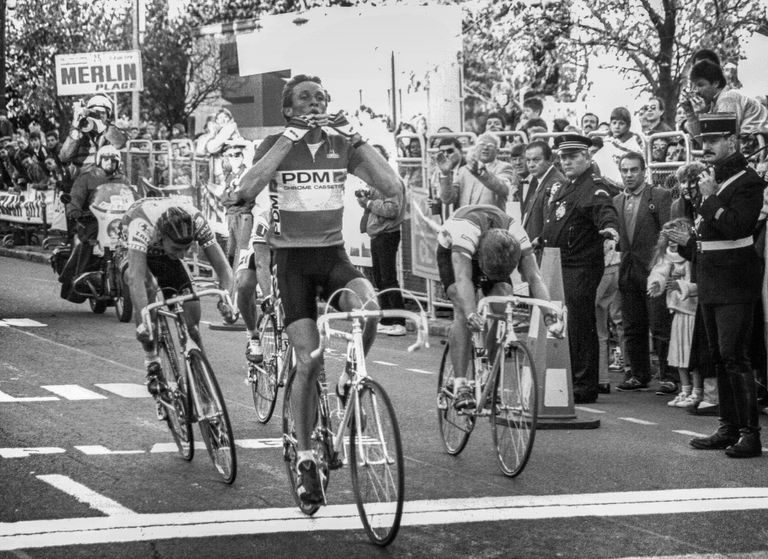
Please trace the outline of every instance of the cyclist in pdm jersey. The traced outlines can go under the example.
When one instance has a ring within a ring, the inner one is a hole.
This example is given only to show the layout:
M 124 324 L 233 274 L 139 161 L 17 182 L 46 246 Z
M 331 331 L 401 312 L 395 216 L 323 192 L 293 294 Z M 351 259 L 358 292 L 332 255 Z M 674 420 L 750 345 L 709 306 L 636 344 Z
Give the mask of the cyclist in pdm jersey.
M 123 241 L 127 248 L 127 282 L 134 310 L 134 320 L 137 326 L 137 337 L 145 352 L 145 363 L 147 370 L 147 388 L 151 395 L 158 395 L 163 379 L 159 358 L 150 335 L 142 321 L 140 312 L 154 297 L 158 287 L 168 297 L 192 288 L 192 279 L 182 259 L 193 242 L 197 241 L 217 275 L 222 289 L 232 290 L 232 270 L 207 221 L 199 210 L 169 198 L 144 198 L 134 203 L 123 217 Z M 184 308 L 190 335 L 198 345 L 202 346 L 198 328 L 201 312 L 198 300 L 185 303 Z M 234 311 L 220 302 L 219 311 L 229 319 Z
M 351 263 L 343 247 L 342 226 L 344 184 L 348 173 L 352 173 L 387 196 L 395 196 L 400 186 L 400 179 L 379 153 L 362 138 L 342 112 L 332 115 L 326 114 L 329 97 L 318 77 L 297 74 L 283 89 L 282 108 L 287 124 L 283 133 L 267 137 L 257 148 L 253 166 L 241 180 L 241 197 L 252 201 L 263 188 L 269 188 L 271 228 L 267 236 L 277 268 L 277 281 L 284 307 L 286 330 L 298 358 L 298 372 L 293 385 L 293 394 L 298 400 L 296 423 L 298 450 L 298 495 L 304 503 L 323 502 L 321 474 L 310 450 L 310 435 L 316 416 L 316 399 L 315 384 L 320 362 L 309 355 L 318 345 L 316 296 L 318 292 L 327 297 L 340 288 L 349 288 L 334 304 L 343 310 L 351 310 L 367 300 L 367 308 L 377 308 L 375 292 L 371 284 Z M 366 352 L 376 335 L 377 321 L 368 321 L 363 332 Z M 337 388 L 344 397 L 343 386 Z

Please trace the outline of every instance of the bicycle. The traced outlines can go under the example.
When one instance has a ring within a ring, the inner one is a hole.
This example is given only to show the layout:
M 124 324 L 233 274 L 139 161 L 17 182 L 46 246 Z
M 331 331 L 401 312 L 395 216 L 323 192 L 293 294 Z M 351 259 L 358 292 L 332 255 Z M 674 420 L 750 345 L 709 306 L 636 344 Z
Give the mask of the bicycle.
M 183 303 L 198 300 L 207 296 L 218 296 L 220 300 L 233 307 L 227 291 L 216 289 L 208 289 L 165 299 L 159 291 L 156 301 L 141 310 L 142 321 L 156 339 L 164 378 L 161 382 L 161 389 L 157 399 L 164 411 L 165 419 L 180 453 L 185 460 L 190 461 L 194 455 L 194 438 L 191 423 L 197 422 L 204 443 L 214 466 L 227 484 L 233 484 L 237 471 L 236 454 L 230 421 L 222 394 L 210 364 L 202 349 L 190 337 L 184 314 Z M 172 322 L 176 325 L 172 330 L 168 322 Z
M 272 416 L 277 398 L 278 389 L 285 385 L 285 381 L 290 370 L 295 367 L 295 361 L 291 344 L 285 331 L 283 306 L 278 287 L 276 270 L 274 268 L 271 277 L 271 295 L 263 300 L 262 307 L 263 312 L 258 326 L 263 352 L 263 361 L 257 364 L 249 362 L 246 383 L 250 384 L 257 417 L 260 423 L 266 424 Z
M 523 304 L 549 309 L 565 317 L 565 308 L 545 300 L 515 296 L 487 296 L 478 302 L 478 313 L 495 327 L 495 334 L 487 337 L 486 332 L 475 332 L 472 337 L 470 366 L 472 375 L 467 375 L 477 403 L 474 409 L 455 410 L 454 405 L 454 372 L 450 355 L 450 344 L 446 343 L 440 366 L 437 391 L 437 411 L 439 428 L 444 446 L 450 455 L 458 455 L 464 448 L 478 418 L 488 417 L 491 424 L 493 441 L 500 469 L 509 478 L 520 474 L 526 466 L 534 444 L 538 414 L 538 390 L 536 368 L 530 351 L 524 341 L 519 339 L 515 330 L 515 306 Z M 504 314 L 491 313 L 490 305 L 505 304 Z M 538 309 L 533 309 L 532 321 L 539 318 Z M 489 347 L 485 348 L 485 339 L 489 337 Z
M 345 406 L 338 405 L 336 412 L 331 413 L 325 373 L 322 369 L 317 382 L 318 411 L 315 427 L 311 435 L 313 453 L 323 480 L 323 493 L 325 497 L 330 471 L 348 464 L 359 515 L 369 539 L 376 545 L 385 546 L 393 541 L 399 529 L 404 499 L 404 465 L 399 427 L 391 401 L 383 387 L 369 376 L 363 351 L 362 322 L 368 318 L 401 317 L 414 322 L 417 327 L 417 341 L 409 347 L 409 352 L 427 345 L 427 320 L 423 309 L 419 314 L 404 310 L 355 310 L 357 311 L 327 313 L 319 318 L 317 325 L 321 335 L 320 346 L 312 353 L 315 358 L 322 355 L 331 337 L 340 338 L 347 341 L 346 373 L 350 376 Z M 297 495 L 297 441 L 291 401 L 292 386 L 295 375 L 290 374 L 285 388 L 283 408 L 283 431 L 284 459 L 292 493 L 299 508 L 307 515 L 313 515 L 321 505 L 304 503 Z M 351 332 L 330 329 L 329 322 L 338 320 L 352 321 Z

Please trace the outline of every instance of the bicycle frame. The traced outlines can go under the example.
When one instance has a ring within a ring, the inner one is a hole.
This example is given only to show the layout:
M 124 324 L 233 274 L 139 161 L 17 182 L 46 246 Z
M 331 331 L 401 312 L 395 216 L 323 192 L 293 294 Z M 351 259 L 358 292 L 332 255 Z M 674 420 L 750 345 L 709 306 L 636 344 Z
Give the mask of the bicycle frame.
M 206 296 L 217 296 L 231 306 L 231 300 L 227 291 L 216 289 L 208 289 L 201 291 L 182 295 L 168 299 L 163 299 L 162 293 L 158 290 L 158 301 L 147 306 L 141 311 L 143 323 L 148 326 L 148 330 L 154 339 L 153 332 L 157 330 L 158 316 L 169 318 L 175 323 L 180 343 L 180 352 L 184 358 L 184 373 L 187 384 L 190 388 L 196 413 L 202 411 L 203 407 L 196 383 L 189 371 L 190 353 L 195 350 L 202 350 L 190 335 L 184 314 L 183 303 L 191 301 L 197 301 Z M 173 379 L 165 379 L 170 383 Z
M 487 331 L 475 332 L 472 337 L 473 367 L 475 373 L 474 386 L 474 395 L 478 406 L 471 414 L 475 416 L 492 416 L 491 410 L 485 404 L 493 384 L 491 376 L 494 372 L 495 359 L 499 352 L 503 351 L 519 340 L 513 326 L 513 312 L 516 305 L 523 304 L 545 308 L 554 312 L 563 319 L 563 332 L 567 327 L 567 308 L 548 301 L 514 295 L 507 296 L 488 296 L 480 299 L 477 306 L 478 312 L 484 319 L 494 321 L 496 328 L 491 347 L 485 347 L 485 342 L 488 338 Z M 491 305 L 504 304 L 504 314 L 491 312 Z M 490 362 L 488 358 L 492 353 L 494 357 L 494 363 Z
M 408 348 L 409 352 L 422 347 L 429 347 L 426 338 L 428 330 L 427 318 L 425 313 L 418 314 L 408 311 L 396 309 L 389 310 L 360 310 L 345 312 L 328 313 L 318 318 L 318 329 L 321 335 L 320 347 L 312 352 L 312 358 L 319 357 L 324 352 L 330 337 L 339 338 L 347 341 L 347 354 L 348 360 L 352 354 L 352 361 L 355 365 L 350 381 L 350 396 L 345 407 L 342 418 L 332 438 L 332 453 L 343 451 L 343 463 L 347 463 L 347 447 L 344 443 L 344 434 L 353 417 L 360 417 L 359 391 L 364 380 L 368 376 L 364 350 L 362 321 L 369 318 L 399 317 L 411 320 L 417 325 L 417 341 Z M 329 322 L 335 320 L 352 320 L 352 332 L 330 329 Z M 355 422 L 357 444 L 360 451 L 360 456 L 367 456 L 364 452 L 361 421 Z M 377 413 L 377 430 L 382 431 Z

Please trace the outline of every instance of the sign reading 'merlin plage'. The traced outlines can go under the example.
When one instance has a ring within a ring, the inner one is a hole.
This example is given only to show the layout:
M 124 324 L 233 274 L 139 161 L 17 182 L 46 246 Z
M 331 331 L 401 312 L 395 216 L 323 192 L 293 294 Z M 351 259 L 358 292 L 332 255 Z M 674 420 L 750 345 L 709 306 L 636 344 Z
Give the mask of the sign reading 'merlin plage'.
M 57 90 L 58 96 L 81 95 L 88 95 L 98 93 L 109 93 L 139 91 L 143 89 L 141 54 L 139 50 L 102 52 L 55 55 Z

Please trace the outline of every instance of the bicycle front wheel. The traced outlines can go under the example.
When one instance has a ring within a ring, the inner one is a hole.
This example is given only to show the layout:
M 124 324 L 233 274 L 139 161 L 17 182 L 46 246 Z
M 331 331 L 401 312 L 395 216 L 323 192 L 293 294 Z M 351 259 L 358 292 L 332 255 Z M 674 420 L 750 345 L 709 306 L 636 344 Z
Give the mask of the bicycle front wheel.
M 437 388 L 437 411 L 439 428 L 444 446 L 449 454 L 458 455 L 464 448 L 474 427 L 475 419 L 472 414 L 459 414 L 454 407 L 454 371 L 450 356 L 450 344 L 446 343 L 441 362 Z
M 350 427 L 350 470 L 358 511 L 366 532 L 373 543 L 384 547 L 394 540 L 399 529 L 404 501 L 404 465 L 399 427 L 391 401 L 383 388 L 374 380 L 365 378 L 355 400 L 359 403 L 359 414 L 355 415 Z
M 283 444 L 285 465 L 290 487 L 291 493 L 296 504 L 303 513 L 310 516 L 314 514 L 320 507 L 320 503 L 307 503 L 301 500 L 297 491 L 298 480 L 297 461 L 297 437 L 295 421 L 295 408 L 297 404 L 292 401 L 292 389 L 296 371 L 295 367 L 290 371 L 284 392 L 283 409 Z M 329 478 L 329 451 L 326 446 L 326 439 L 321 432 L 323 422 L 320 416 L 320 408 L 318 405 L 318 416 L 316 425 L 311 437 L 311 449 L 320 471 L 324 477 L 323 491 L 327 489 Z M 318 392 L 320 387 L 318 382 Z
M 197 410 L 198 420 L 201 435 L 215 468 L 221 475 L 226 483 L 230 484 L 234 482 L 237 470 L 235 442 L 223 397 L 211 367 L 205 355 L 199 350 L 193 349 L 189 354 L 190 373 L 193 377 L 199 397 L 201 408 Z
M 496 449 L 499 465 L 503 473 L 510 478 L 520 474 L 527 464 L 534 442 L 537 424 L 538 400 L 536 372 L 530 351 L 523 343 L 515 342 L 511 345 L 498 353 L 494 369 L 495 376 L 493 392 L 496 398 L 492 423 L 493 441 Z
M 273 413 L 277 397 L 278 385 L 278 353 L 280 349 L 278 344 L 276 322 L 274 316 L 270 314 L 263 314 L 260 331 L 260 336 L 263 352 L 263 360 L 261 364 L 249 364 L 252 394 L 258 422 L 265 423 L 269 421 Z
M 166 413 L 166 421 L 181 456 L 188 461 L 194 457 L 194 439 L 192 427 L 192 405 L 183 364 L 166 317 L 159 315 L 157 319 L 158 327 L 158 338 L 157 347 L 161 362 L 161 366 L 168 388 L 159 397 Z

